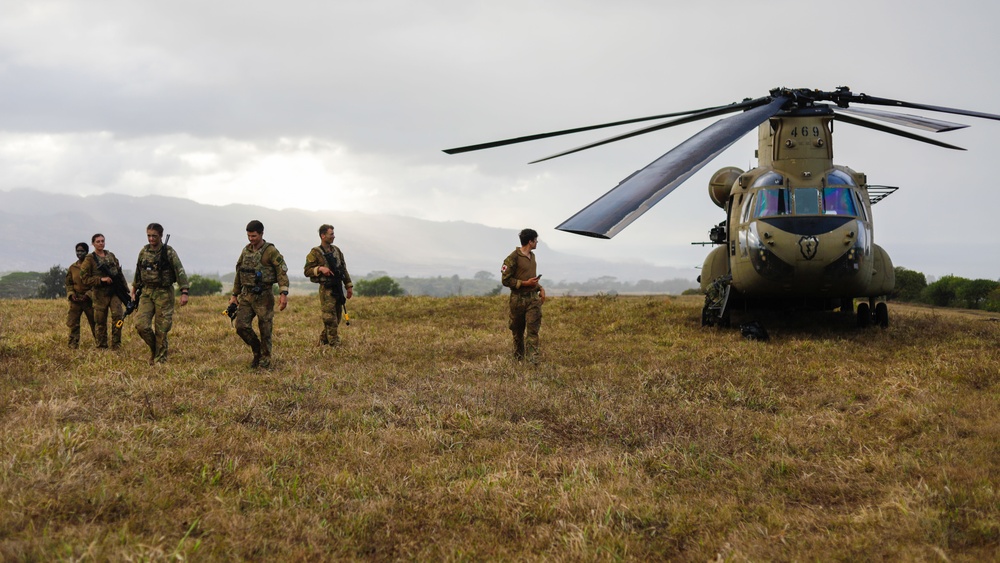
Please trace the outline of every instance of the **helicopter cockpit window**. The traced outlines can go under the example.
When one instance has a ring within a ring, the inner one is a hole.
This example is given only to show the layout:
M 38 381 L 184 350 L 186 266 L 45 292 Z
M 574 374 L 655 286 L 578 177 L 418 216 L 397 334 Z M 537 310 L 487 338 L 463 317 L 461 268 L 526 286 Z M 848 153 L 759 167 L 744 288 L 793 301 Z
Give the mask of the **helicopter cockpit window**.
M 853 197 L 853 189 L 844 187 L 829 187 L 823 189 L 823 213 L 830 215 L 841 215 L 856 216 L 857 213 Z
M 751 187 L 756 187 L 779 186 L 784 185 L 784 178 L 781 174 L 774 172 L 767 172 L 756 179 Z
M 819 214 L 819 190 L 815 188 L 797 188 L 794 193 L 795 211 L 796 215 L 812 215 Z
M 855 186 L 855 183 L 848 173 L 840 170 L 835 170 L 827 174 L 826 179 L 826 185 L 830 186 L 835 185 Z
M 758 192 L 754 204 L 753 217 L 763 217 L 780 215 L 784 215 L 790 213 L 789 190 L 782 188 L 773 188 L 771 189 L 763 189 Z

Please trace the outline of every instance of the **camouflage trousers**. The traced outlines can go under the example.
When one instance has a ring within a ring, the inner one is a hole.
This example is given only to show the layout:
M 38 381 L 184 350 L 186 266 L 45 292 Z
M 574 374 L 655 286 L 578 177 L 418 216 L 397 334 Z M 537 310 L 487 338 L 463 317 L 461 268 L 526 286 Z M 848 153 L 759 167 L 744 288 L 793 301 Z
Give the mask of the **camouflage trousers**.
M 338 303 L 334 295 L 334 290 L 321 285 L 319 290 L 321 314 L 323 323 L 323 328 L 320 335 L 320 344 L 325 345 L 336 346 L 340 344 L 340 339 L 338 333 L 338 328 L 343 316 L 344 306 Z
M 513 349 L 515 359 L 519 360 L 526 359 L 534 363 L 538 360 L 539 346 L 539 334 L 542 318 L 541 299 L 538 291 L 522 293 L 512 292 L 509 299 L 510 318 L 509 327 L 513 335 Z
M 168 347 L 167 335 L 172 326 L 172 319 L 174 311 L 174 292 L 172 287 L 164 288 L 144 288 L 136 312 L 136 327 L 139 335 L 151 350 L 151 361 L 163 362 L 167 359 Z
M 119 323 L 123 318 L 124 308 L 118 296 L 110 295 L 104 290 L 100 288 L 94 291 L 94 319 L 96 326 L 95 339 L 99 348 L 108 348 L 108 321 L 109 311 L 112 320 L 111 331 L 112 335 L 111 346 L 117 349 L 120 345 L 122 328 Z
M 85 316 L 89 324 L 91 332 L 96 342 L 95 323 L 92 300 L 88 297 L 82 301 L 74 301 L 69 298 L 69 309 L 67 319 L 67 326 L 69 329 L 69 348 L 78 348 L 80 339 L 81 316 Z
M 238 298 L 238 307 L 235 322 L 236 332 L 251 348 L 255 356 L 260 356 L 266 360 L 270 357 L 272 349 L 272 335 L 274 312 L 274 296 L 272 291 L 266 290 L 258 294 L 247 292 L 241 293 Z M 259 337 L 253 330 L 252 321 L 256 315 L 258 322 Z M 269 362 L 265 361 L 264 366 Z

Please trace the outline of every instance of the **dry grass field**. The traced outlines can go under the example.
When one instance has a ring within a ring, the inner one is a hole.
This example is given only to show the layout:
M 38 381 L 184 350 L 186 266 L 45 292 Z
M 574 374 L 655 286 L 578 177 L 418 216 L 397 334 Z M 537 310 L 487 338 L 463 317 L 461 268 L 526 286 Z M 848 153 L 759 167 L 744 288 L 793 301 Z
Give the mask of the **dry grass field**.
M 197 297 L 175 315 L 170 362 L 154 369 L 128 318 L 123 351 L 94 350 L 88 333 L 80 350 L 67 349 L 63 301 L 0 301 L 0 559 L 12 561 L 307 560 L 679 560 L 686 561 L 861 560 L 984 561 L 1000 558 L 1000 322 L 995 318 L 891 305 L 892 326 L 861 331 L 836 313 L 765 318 L 771 342 L 747 341 L 734 329 L 702 329 L 699 297 L 586 297 L 553 299 L 545 306 L 540 366 L 509 361 L 504 298 L 353 298 L 342 349 L 319 349 L 317 297 L 293 296 L 288 309 L 275 317 L 275 367 L 268 371 L 248 370 L 250 355 L 222 313 L 226 297 Z

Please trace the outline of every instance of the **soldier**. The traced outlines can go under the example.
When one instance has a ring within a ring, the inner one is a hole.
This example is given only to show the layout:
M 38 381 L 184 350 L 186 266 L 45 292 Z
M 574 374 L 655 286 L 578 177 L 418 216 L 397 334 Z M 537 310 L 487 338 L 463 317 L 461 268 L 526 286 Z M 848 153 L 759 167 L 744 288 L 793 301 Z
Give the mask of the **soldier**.
M 69 266 L 65 280 L 69 306 L 67 326 L 70 330 L 69 337 L 69 347 L 75 349 L 79 347 L 80 331 L 80 316 L 85 314 L 96 342 L 95 323 L 92 301 L 88 292 L 89 288 L 83 281 L 81 273 L 81 266 L 90 249 L 86 242 L 76 243 L 75 252 L 78 260 Z
M 324 326 L 319 339 L 320 345 L 338 346 L 340 342 L 338 330 L 347 300 L 353 297 L 353 286 L 342 251 L 332 244 L 335 238 L 333 225 L 326 224 L 319 226 L 320 245 L 313 248 L 307 256 L 303 272 L 312 282 L 320 284 L 319 291 L 322 318 Z M 346 288 L 346 297 L 343 289 Z
M 515 249 L 504 261 L 501 270 L 502 284 L 510 289 L 509 306 L 510 314 L 509 327 L 513 335 L 514 357 L 518 360 L 526 359 L 532 363 L 538 363 L 539 345 L 539 333 L 542 317 L 541 307 L 545 300 L 545 292 L 539 281 L 541 276 L 536 274 L 536 262 L 533 250 L 537 248 L 538 234 L 532 229 L 524 229 L 519 233 L 520 247 Z
M 139 334 L 151 350 L 150 364 L 166 361 L 168 350 L 167 335 L 172 326 L 172 318 L 174 311 L 174 294 L 173 283 L 177 283 L 181 289 L 180 305 L 185 306 L 188 301 L 189 285 L 187 277 L 179 258 L 173 248 L 162 243 L 163 227 L 157 223 L 150 223 L 146 230 L 148 243 L 139 253 L 133 285 L 132 300 L 141 291 L 137 312 L 136 327 Z
M 273 284 L 277 283 L 279 288 L 279 310 L 284 310 L 287 306 L 289 283 L 286 264 L 281 254 L 272 243 L 268 243 L 262 238 L 264 230 L 263 224 L 256 219 L 247 223 L 246 230 L 249 243 L 243 250 L 236 264 L 236 271 L 230 304 L 238 304 L 235 323 L 237 333 L 251 348 L 253 352 L 252 368 L 267 368 L 271 367 L 272 333 L 274 310 Z M 252 322 L 256 315 L 258 319 L 259 338 L 253 329 Z
M 97 348 L 108 348 L 107 321 L 109 310 L 112 318 L 112 332 L 111 349 L 116 350 L 120 348 L 124 304 L 118 294 L 128 293 L 128 284 L 123 274 L 119 261 L 112 252 L 105 250 L 105 236 L 99 233 L 92 236 L 94 251 L 85 258 L 81 267 L 84 282 L 92 289 L 94 312 L 96 327 Z M 116 292 L 116 282 L 121 289 Z

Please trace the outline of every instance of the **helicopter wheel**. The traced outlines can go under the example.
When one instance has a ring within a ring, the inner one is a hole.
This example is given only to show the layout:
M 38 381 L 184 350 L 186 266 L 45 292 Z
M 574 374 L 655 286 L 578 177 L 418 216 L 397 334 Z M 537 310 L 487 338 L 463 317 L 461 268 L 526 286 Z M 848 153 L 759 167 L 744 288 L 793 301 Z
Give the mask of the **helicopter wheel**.
M 875 305 L 874 314 L 874 318 L 875 324 L 883 328 L 888 327 L 889 319 L 887 304 L 883 302 L 880 302 Z
M 869 304 L 863 302 L 858 304 L 857 309 L 857 326 L 860 328 L 865 328 L 871 325 L 872 320 L 872 316 Z

